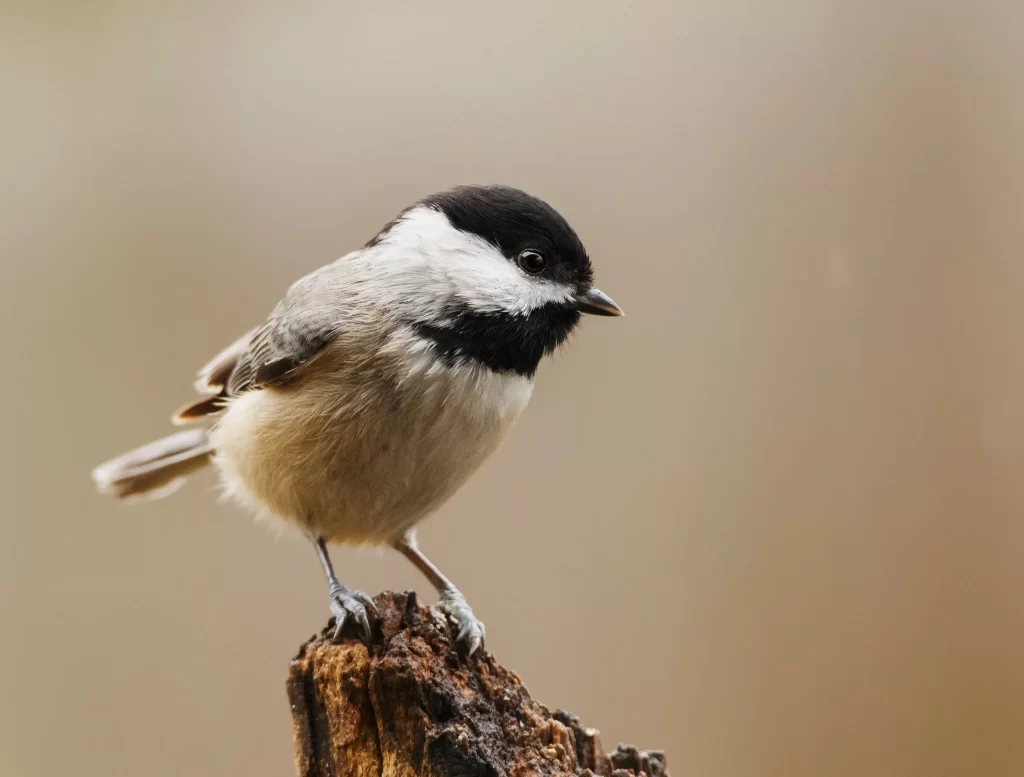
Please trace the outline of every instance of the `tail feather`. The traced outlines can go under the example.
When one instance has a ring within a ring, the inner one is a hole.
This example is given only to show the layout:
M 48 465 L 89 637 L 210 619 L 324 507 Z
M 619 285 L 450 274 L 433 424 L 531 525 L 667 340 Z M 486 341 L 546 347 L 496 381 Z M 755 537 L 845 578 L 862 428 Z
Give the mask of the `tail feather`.
M 207 429 L 192 429 L 175 434 L 140 447 L 98 466 L 91 474 L 99 491 L 120 498 L 158 498 L 177 488 L 186 477 L 208 465 L 213 454 Z

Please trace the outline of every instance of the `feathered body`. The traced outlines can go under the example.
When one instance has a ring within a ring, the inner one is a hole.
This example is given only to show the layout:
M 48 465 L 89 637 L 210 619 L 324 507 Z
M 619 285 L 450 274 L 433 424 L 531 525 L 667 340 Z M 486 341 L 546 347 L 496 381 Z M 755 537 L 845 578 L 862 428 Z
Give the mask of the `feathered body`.
M 212 431 L 211 440 L 227 490 L 252 509 L 283 518 L 300 526 L 306 533 L 332 541 L 352 543 L 388 543 L 396 540 L 454 492 L 496 447 L 528 402 L 533 382 L 528 376 L 494 372 L 483 366 L 465 363 L 448 365 L 430 358 L 418 340 L 402 329 L 385 339 L 366 333 L 359 347 L 375 354 L 373 359 L 352 359 L 353 341 L 361 334 L 337 338 L 318 359 L 316 373 L 294 385 L 245 393 L 228 401 L 227 409 Z
M 181 450 L 182 435 L 168 438 L 167 450 L 149 447 L 159 475 L 146 470 L 144 448 L 97 470 L 97 481 L 109 491 L 129 496 L 167 485 L 213 459 L 230 494 L 256 512 L 286 519 L 311 535 L 346 543 L 393 542 L 454 493 L 497 446 L 529 401 L 539 360 L 567 338 L 581 316 L 573 300 L 590 282 L 590 263 L 574 232 L 548 206 L 515 190 L 494 187 L 501 197 L 442 193 L 405 211 L 368 244 L 296 282 L 265 323 L 222 352 L 202 370 L 196 387 L 207 396 L 178 413 L 178 422 L 214 421 L 211 431 L 194 439 L 193 458 Z M 532 277 L 510 260 L 525 245 L 536 246 L 561 258 L 544 277 Z

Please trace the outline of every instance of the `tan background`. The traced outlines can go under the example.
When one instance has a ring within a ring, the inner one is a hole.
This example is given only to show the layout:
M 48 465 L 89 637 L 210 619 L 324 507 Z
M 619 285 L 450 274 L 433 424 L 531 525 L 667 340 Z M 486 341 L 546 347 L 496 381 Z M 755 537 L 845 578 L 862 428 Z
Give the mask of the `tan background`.
M 1021 205 L 1024 188 L 1024 28 L 1019 5 L 948 3 L 578 2 L 347 4 L 4 2 L 0 24 L 2 384 L 0 388 L 0 775 L 288 775 L 292 753 L 283 685 L 287 658 L 326 618 L 325 588 L 312 549 L 289 534 L 278 540 L 235 508 L 217 505 L 209 476 L 165 502 L 130 508 L 93 496 L 87 472 L 99 460 L 165 432 L 168 413 L 189 396 L 191 373 L 221 346 L 259 320 L 293 279 L 360 244 L 410 200 L 458 182 L 510 182 L 550 199 L 575 225 L 593 254 L 600 284 L 628 310 L 625 320 L 588 320 L 570 346 L 542 369 L 533 405 L 498 456 L 422 532 L 422 544 L 464 589 L 489 627 L 490 646 L 548 704 L 572 709 L 614 741 L 666 747 L 675 776 L 1010 775 L 1024 772 L 1024 486 L 1024 325 Z M 370 590 L 427 586 L 396 554 L 337 550 L 344 580 Z

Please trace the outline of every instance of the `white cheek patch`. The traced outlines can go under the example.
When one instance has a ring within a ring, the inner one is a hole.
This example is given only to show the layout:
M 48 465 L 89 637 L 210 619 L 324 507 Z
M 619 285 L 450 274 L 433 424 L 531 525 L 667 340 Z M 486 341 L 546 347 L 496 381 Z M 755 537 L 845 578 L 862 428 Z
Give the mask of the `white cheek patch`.
M 482 238 L 455 229 L 444 214 L 431 208 L 421 206 L 412 210 L 393 226 L 381 243 L 368 251 L 378 255 L 373 257 L 386 264 L 394 293 L 403 295 L 407 305 L 411 297 L 422 300 L 422 304 L 433 308 L 432 313 L 437 316 L 445 302 L 455 299 L 480 312 L 528 313 L 549 303 L 565 303 L 574 296 L 575 290 L 572 286 L 544 279 L 528 277 L 496 248 Z

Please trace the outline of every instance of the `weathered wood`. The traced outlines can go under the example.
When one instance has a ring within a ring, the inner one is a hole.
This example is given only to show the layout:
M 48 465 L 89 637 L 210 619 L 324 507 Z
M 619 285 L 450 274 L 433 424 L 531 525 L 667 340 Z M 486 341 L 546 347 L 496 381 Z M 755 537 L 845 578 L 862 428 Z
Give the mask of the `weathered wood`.
M 300 777 L 513 777 L 560 775 L 595 777 L 668 777 L 663 754 L 620 745 L 614 753 L 604 754 L 597 731 L 583 727 L 575 717 L 563 711 L 553 713 L 530 697 L 518 676 L 499 665 L 489 653 L 468 658 L 453 650 L 450 626 L 434 609 L 419 606 L 414 593 L 385 593 L 375 599 L 378 611 L 369 645 L 353 639 L 331 642 L 332 625 L 305 644 L 291 664 L 287 687 L 293 715 L 296 766 Z

